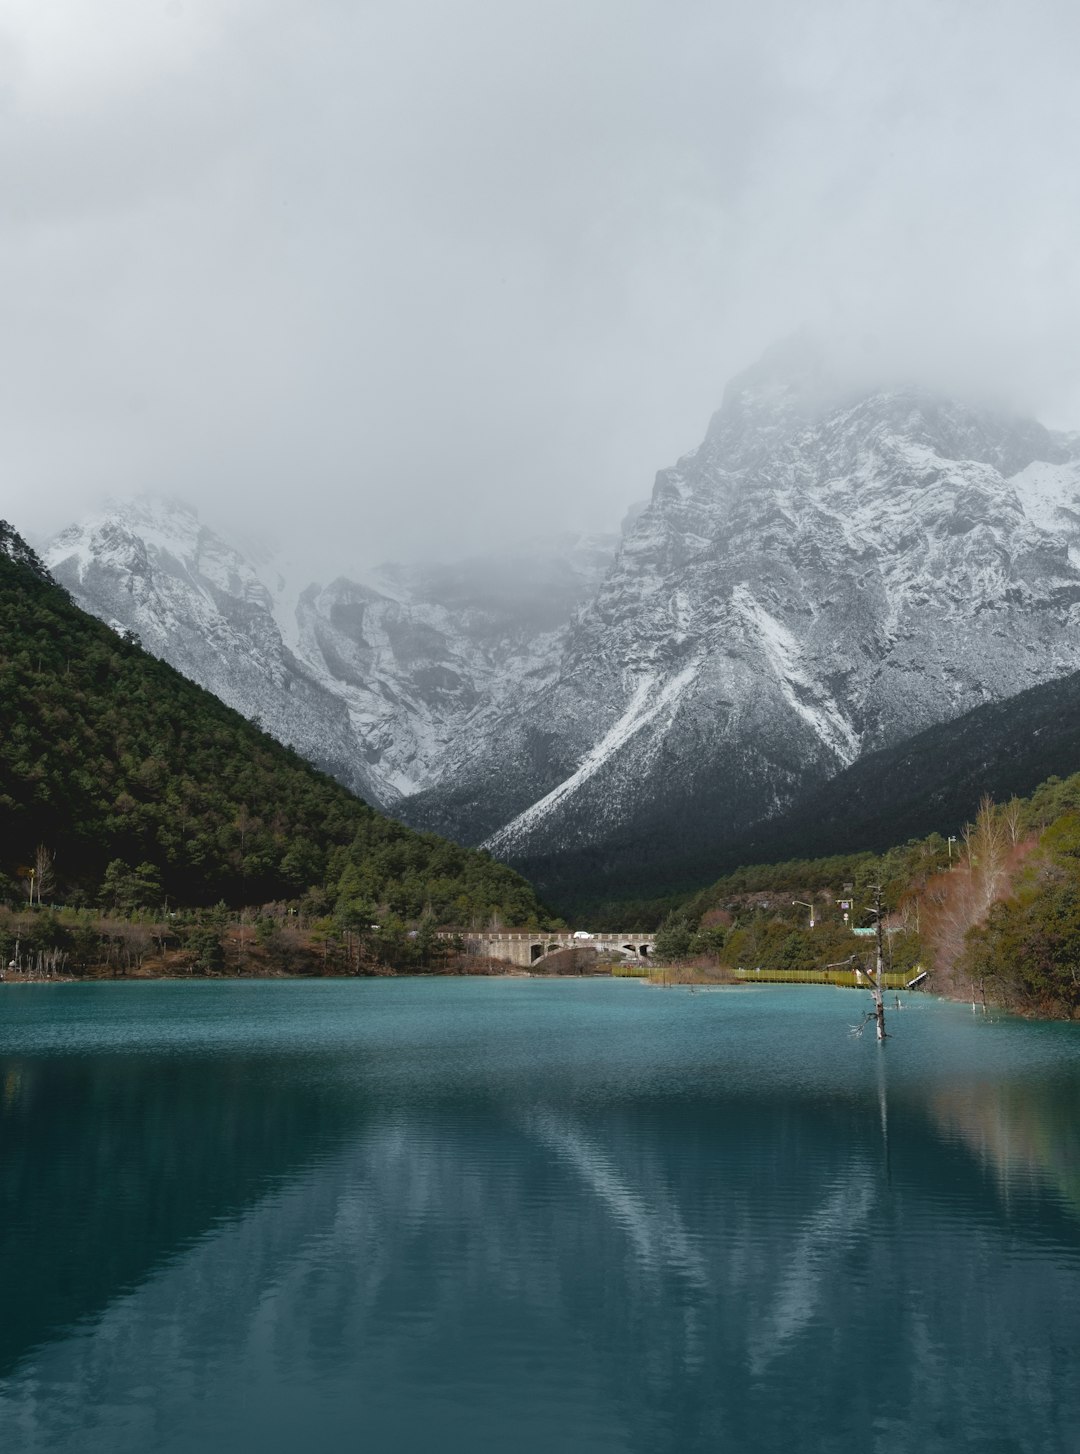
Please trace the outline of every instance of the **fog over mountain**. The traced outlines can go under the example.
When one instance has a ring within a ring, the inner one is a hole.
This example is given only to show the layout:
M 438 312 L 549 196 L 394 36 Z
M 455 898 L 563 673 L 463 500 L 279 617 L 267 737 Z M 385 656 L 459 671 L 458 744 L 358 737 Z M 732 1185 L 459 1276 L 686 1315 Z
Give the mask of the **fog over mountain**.
M 553 532 L 610 532 L 656 470 L 697 440 L 725 384 L 776 339 L 807 323 L 834 342 L 835 367 L 865 387 L 914 381 L 955 397 L 983 396 L 1059 427 L 1080 424 L 1080 270 L 1074 152 L 1080 109 L 1074 75 L 1080 13 L 1065 0 L 977 6 L 950 0 L 718 3 L 713 0 L 459 0 L 345 5 L 329 0 L 8 0 L 0 17 L 0 467 L 3 513 L 40 538 L 86 514 L 104 494 L 174 493 L 229 530 L 285 541 L 308 579 L 329 582 L 389 559 L 459 558 Z
M 718 853 L 862 757 L 977 707 L 1080 670 L 1080 436 L 922 387 L 853 389 L 805 334 L 777 345 L 730 383 L 699 447 L 658 473 L 649 504 L 628 510 L 621 538 L 565 536 L 440 567 L 400 566 L 302 587 L 273 562 L 247 558 L 182 506 L 144 499 L 70 526 L 49 543 L 44 560 L 82 605 L 143 642 L 395 815 L 509 859 L 555 894 L 571 883 L 705 882 Z
M 477 738 L 489 717 L 551 685 L 571 618 L 593 595 L 612 563 L 617 538 L 562 535 L 446 565 L 384 566 L 365 577 L 310 582 L 284 552 L 226 539 L 182 501 L 145 496 L 113 503 L 60 531 L 46 546 L 47 565 L 80 604 L 118 630 L 135 632 L 144 646 L 373 802 L 394 810 L 407 797 L 437 783 L 451 754 Z

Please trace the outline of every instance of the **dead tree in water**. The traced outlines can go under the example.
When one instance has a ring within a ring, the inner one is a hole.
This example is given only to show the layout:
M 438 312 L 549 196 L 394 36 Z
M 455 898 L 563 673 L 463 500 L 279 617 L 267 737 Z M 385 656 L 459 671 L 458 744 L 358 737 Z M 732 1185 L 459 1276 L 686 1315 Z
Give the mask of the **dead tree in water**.
M 875 964 L 873 974 L 864 971 L 873 1000 L 873 1010 L 867 1013 L 858 1029 L 859 1033 L 871 1017 L 875 1022 L 877 1040 L 881 1042 L 886 1038 L 884 998 L 884 932 L 880 885 L 873 885 L 875 900 L 872 911 L 876 917 L 876 943 Z
M 874 885 L 875 903 L 872 911 L 876 916 L 876 947 L 874 970 L 859 967 L 860 956 L 854 953 L 846 960 L 826 968 L 837 967 L 841 964 L 851 964 L 857 986 L 861 975 L 865 979 L 873 1000 L 873 1007 L 858 1025 L 852 1027 L 852 1034 L 861 1035 L 866 1025 L 871 1019 L 875 1022 L 877 1041 L 882 1042 L 886 1038 L 884 996 L 885 983 L 884 976 L 884 933 L 880 885 Z
M 874 1016 L 876 1024 L 876 1036 L 879 1042 L 886 1038 L 884 1005 L 884 984 L 883 921 L 881 902 L 881 886 L 875 885 L 876 942 L 876 955 L 875 974 L 871 986 L 871 991 L 874 1001 Z

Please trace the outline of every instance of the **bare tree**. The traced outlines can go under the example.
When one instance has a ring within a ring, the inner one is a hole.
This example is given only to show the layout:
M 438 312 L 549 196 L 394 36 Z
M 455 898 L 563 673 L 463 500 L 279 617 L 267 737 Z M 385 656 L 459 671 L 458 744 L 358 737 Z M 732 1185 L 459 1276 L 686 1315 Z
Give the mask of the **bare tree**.
M 983 922 L 992 906 L 1009 892 L 1011 868 L 1015 867 L 1017 847 L 1013 834 L 1021 834 L 1019 805 L 998 809 L 987 795 L 983 797 L 974 822 L 968 825 L 963 834 L 965 853 L 960 863 L 931 880 L 923 897 L 923 919 L 926 941 L 931 950 L 936 971 L 945 983 L 952 981 L 954 988 L 959 988 L 952 976 L 965 951 L 968 932 L 976 925 Z M 971 983 L 972 1004 L 976 1001 L 976 985 Z
M 861 1025 L 855 1028 L 859 1034 L 870 1019 L 875 1020 L 876 1038 L 880 1043 L 886 1038 L 884 998 L 885 979 L 884 974 L 884 925 L 880 885 L 873 885 L 875 897 L 873 911 L 876 917 L 876 942 L 873 968 L 868 965 L 864 973 L 873 1000 L 873 1009 L 865 1016 Z
M 888 1038 L 885 1023 L 884 991 L 885 987 L 884 948 L 884 927 L 880 885 L 872 885 L 875 895 L 875 903 L 872 911 L 876 916 L 876 939 L 875 954 L 872 963 L 856 953 L 837 963 L 824 966 L 828 969 L 851 965 L 856 987 L 864 980 L 872 998 L 872 1007 L 858 1024 L 851 1027 L 853 1035 L 861 1036 L 868 1022 L 874 1019 L 877 1039 L 880 1043 Z
M 1005 873 L 1007 850 L 1007 832 L 1005 822 L 988 795 L 981 800 L 974 825 L 965 831 L 969 868 L 976 886 L 975 898 L 978 918 L 984 917 L 990 906 L 999 897 Z
M 54 856 L 43 844 L 39 844 L 36 848 L 34 874 L 31 880 L 32 889 L 36 884 L 37 901 L 40 905 L 42 899 L 42 895 L 51 896 L 55 885 Z
M 1021 837 L 1023 806 L 1021 800 L 1014 796 L 1002 809 L 1002 818 L 1005 830 L 1008 835 L 1011 846 L 1015 847 Z
M 143 961 L 152 948 L 153 937 L 150 929 L 144 924 L 118 920 L 111 925 L 111 932 L 126 970 L 141 968 Z

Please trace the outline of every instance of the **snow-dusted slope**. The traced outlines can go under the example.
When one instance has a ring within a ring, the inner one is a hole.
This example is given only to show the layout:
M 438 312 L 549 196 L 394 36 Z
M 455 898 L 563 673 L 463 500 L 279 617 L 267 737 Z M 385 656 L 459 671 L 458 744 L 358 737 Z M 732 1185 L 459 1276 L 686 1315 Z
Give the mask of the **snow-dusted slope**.
M 911 389 L 854 393 L 839 389 L 810 345 L 773 352 L 730 386 L 699 448 L 659 474 L 649 504 L 630 510 L 621 543 L 564 538 L 451 566 L 389 567 L 366 579 L 300 587 L 270 556 L 229 546 L 182 507 L 128 503 L 64 533 L 48 548 L 47 564 L 89 610 L 139 634 L 145 644 L 375 800 L 411 822 L 489 846 L 552 882 L 568 871 L 692 863 L 686 876 L 706 873 L 710 847 L 785 807 L 867 751 L 1080 667 L 1080 441 L 1026 421 Z
M 116 503 L 56 536 L 45 550 L 47 566 L 82 606 L 121 630 L 134 630 L 145 646 L 382 807 L 394 808 L 403 797 L 438 782 L 451 746 L 464 739 L 511 695 L 526 695 L 558 662 L 569 617 L 593 593 L 613 554 L 614 538 L 559 537 L 522 550 L 445 566 L 386 567 L 365 584 L 340 578 L 326 586 L 301 586 L 270 549 L 248 546 L 243 553 L 209 528 L 184 504 L 148 497 Z
M 774 812 L 866 751 L 1080 666 L 1080 450 L 1075 439 L 1017 420 L 912 390 L 853 396 L 831 394 L 812 355 L 780 352 L 732 384 L 699 449 L 658 476 L 650 506 L 631 522 L 615 563 L 591 605 L 577 617 L 553 683 L 506 715 L 442 774 L 445 787 L 408 804 L 410 818 L 485 839 L 493 850 L 547 876 L 555 860 L 580 850 L 577 862 L 617 872 L 621 860 L 660 863 L 699 855 L 743 826 Z
M 465 561 L 453 566 L 385 567 L 364 584 L 344 579 L 304 592 L 297 611 L 300 654 L 323 683 L 347 704 L 353 728 L 385 802 L 405 798 L 440 781 L 453 752 L 484 733 L 484 724 L 505 707 L 525 699 L 548 681 L 560 657 L 568 620 L 576 607 L 591 596 L 612 558 L 614 539 L 570 536 L 535 544 L 527 550 Z
M 145 647 L 249 717 L 256 717 L 264 728 L 357 791 L 370 794 L 371 784 L 353 739 L 347 709 L 286 646 L 274 615 L 274 597 L 251 563 L 199 521 L 195 511 L 176 501 L 145 498 L 108 505 L 102 512 L 62 531 L 44 550 L 44 562 L 80 605 L 118 629 L 134 631 Z

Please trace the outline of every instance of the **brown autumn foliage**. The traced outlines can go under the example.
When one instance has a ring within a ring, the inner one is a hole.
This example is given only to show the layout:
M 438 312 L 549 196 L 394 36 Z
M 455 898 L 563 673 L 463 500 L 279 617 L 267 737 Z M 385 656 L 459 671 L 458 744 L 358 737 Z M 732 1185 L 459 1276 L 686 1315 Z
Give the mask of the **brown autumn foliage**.
M 725 908 L 715 907 L 708 910 L 702 915 L 699 925 L 700 929 L 717 928 L 728 928 L 734 923 L 734 915 Z
M 982 798 L 975 822 L 964 831 L 962 856 L 954 867 L 930 878 L 917 898 L 920 934 L 935 975 L 935 988 L 946 993 L 959 990 L 958 965 L 963 956 L 969 931 L 986 920 L 992 906 L 1010 895 L 1022 865 L 1039 842 L 1036 833 L 1021 837 L 1013 814 L 996 808 L 989 797 Z

